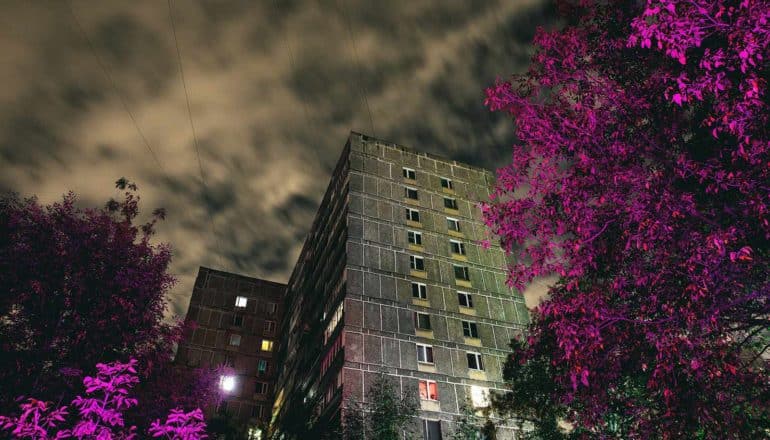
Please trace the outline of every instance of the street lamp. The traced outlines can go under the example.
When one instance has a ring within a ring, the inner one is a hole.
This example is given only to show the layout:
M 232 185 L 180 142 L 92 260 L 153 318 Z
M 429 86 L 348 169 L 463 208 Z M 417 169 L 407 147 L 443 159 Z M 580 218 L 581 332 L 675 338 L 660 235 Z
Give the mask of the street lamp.
M 236 383 L 235 376 L 229 375 L 220 375 L 219 385 L 221 390 L 228 393 L 234 391 Z

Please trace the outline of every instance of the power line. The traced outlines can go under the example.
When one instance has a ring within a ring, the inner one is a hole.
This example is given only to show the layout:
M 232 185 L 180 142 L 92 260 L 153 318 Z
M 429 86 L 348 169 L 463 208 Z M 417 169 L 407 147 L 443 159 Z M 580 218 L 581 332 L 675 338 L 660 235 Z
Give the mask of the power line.
M 128 106 L 127 100 L 124 95 L 118 88 L 106 64 L 99 55 L 87 33 L 81 23 L 70 0 L 67 0 L 68 7 L 78 29 L 91 51 L 100 67 L 114 91 L 118 96 L 124 109 L 131 120 L 137 132 L 141 138 L 145 146 L 152 156 L 154 161 L 165 176 L 166 172 L 146 137 L 140 128 L 136 119 Z
M 376 137 L 376 131 L 374 125 L 371 109 L 370 108 L 366 89 L 363 83 L 363 76 L 359 58 L 357 52 L 354 34 L 353 34 L 351 21 L 346 6 L 345 0 L 339 0 L 342 5 L 341 9 L 345 20 L 349 36 L 357 72 L 360 93 L 366 107 L 369 119 L 373 137 Z
M 202 195 L 208 193 L 208 189 L 205 178 L 204 170 L 202 164 L 194 122 L 192 115 L 188 89 L 186 83 L 184 72 L 181 52 L 177 37 L 172 1 L 167 0 L 169 12 L 169 17 L 177 55 L 181 80 L 186 100 L 187 113 L 190 124 L 197 161 L 199 166 L 200 180 L 203 191 Z M 214 244 L 217 249 L 219 260 L 219 264 L 223 266 L 223 256 L 217 238 L 213 217 L 209 208 L 204 199 L 204 207 L 209 219 Z

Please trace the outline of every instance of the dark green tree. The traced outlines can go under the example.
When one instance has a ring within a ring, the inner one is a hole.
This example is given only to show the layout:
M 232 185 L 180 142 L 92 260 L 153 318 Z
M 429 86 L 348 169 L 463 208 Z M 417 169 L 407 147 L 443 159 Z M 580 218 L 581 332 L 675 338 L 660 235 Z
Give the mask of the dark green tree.
M 345 418 L 343 425 L 343 438 L 347 440 L 400 440 L 404 431 L 409 435 L 415 434 L 409 431 L 409 423 L 417 414 L 418 403 L 415 392 L 411 390 L 406 390 L 402 393 L 397 390 L 395 385 L 389 377 L 383 374 L 376 378 L 367 391 L 365 402 L 360 402 L 354 399 L 346 399 L 344 412 Z

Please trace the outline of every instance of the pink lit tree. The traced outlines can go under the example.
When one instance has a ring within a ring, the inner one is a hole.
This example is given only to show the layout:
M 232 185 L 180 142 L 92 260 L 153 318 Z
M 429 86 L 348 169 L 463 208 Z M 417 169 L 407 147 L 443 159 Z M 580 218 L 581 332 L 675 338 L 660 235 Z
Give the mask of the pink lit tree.
M 770 315 L 770 116 L 766 87 L 770 72 L 770 0 L 607 1 L 576 0 L 559 3 L 566 24 L 562 29 L 538 32 L 530 71 L 487 89 L 487 107 L 513 115 L 518 143 L 514 148 L 512 163 L 499 171 L 496 191 L 484 209 L 486 222 L 513 258 L 508 282 L 520 289 L 537 277 L 555 273 L 561 278 L 534 312 L 527 339 L 515 342 L 505 373 L 513 392 L 498 399 L 498 407 L 532 420 L 542 438 L 766 438 L 770 428 L 770 380 L 768 358 Z

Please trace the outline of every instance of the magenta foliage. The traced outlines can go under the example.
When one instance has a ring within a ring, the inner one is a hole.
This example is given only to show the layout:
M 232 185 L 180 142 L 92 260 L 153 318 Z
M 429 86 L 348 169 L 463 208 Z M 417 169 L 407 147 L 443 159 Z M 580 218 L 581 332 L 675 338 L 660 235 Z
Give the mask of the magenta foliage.
M 708 0 L 627 2 L 582 0 L 561 3 L 569 25 L 556 31 L 539 30 L 535 38 L 536 51 L 529 73 L 488 88 L 486 104 L 493 110 L 511 113 L 520 144 L 514 147 L 512 165 L 499 170 L 496 191 L 484 209 L 486 222 L 514 258 L 508 282 L 520 289 L 536 277 L 556 273 L 562 280 L 535 312 L 524 360 L 547 355 L 557 370 L 558 393 L 551 397 L 570 408 L 569 419 L 577 426 L 593 430 L 605 429 L 610 413 L 626 421 L 627 438 L 679 438 L 681 433 L 708 431 L 704 438 L 738 438 L 770 417 L 767 361 L 759 355 L 768 345 L 761 332 L 770 325 L 770 115 L 767 94 L 770 48 L 770 0 Z
M 0 428 L 11 431 L 13 438 L 41 440 L 72 438 L 80 440 L 129 440 L 137 438 L 136 426 L 126 427 L 122 412 L 139 404 L 136 398 L 129 397 L 131 389 L 139 382 L 136 359 L 132 359 L 127 363 L 114 362 L 107 364 L 97 364 L 97 376 L 83 378 L 86 397 L 78 396 L 72 401 L 72 406 L 78 409 L 78 419 L 69 422 L 72 428 L 63 428 L 59 426 L 67 424 L 67 406 L 54 409 L 50 403 L 32 399 L 21 405 L 21 415 L 17 417 L 0 416 Z M 173 440 L 197 440 L 206 438 L 205 431 L 206 426 L 200 408 L 186 413 L 180 409 L 173 409 L 164 424 L 157 421 L 153 422 L 147 431 L 154 437 L 164 436 Z

